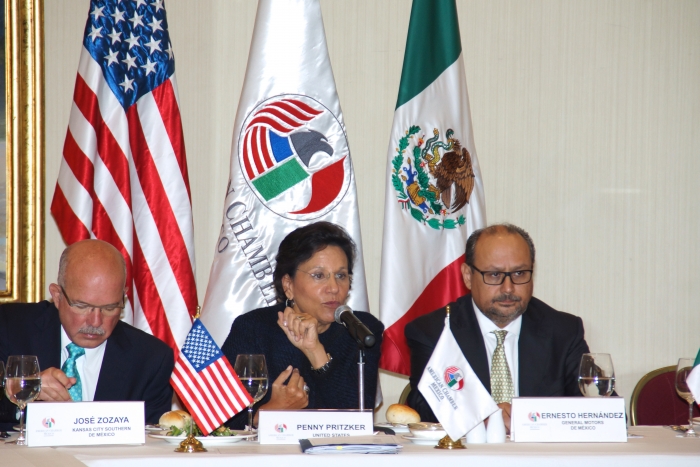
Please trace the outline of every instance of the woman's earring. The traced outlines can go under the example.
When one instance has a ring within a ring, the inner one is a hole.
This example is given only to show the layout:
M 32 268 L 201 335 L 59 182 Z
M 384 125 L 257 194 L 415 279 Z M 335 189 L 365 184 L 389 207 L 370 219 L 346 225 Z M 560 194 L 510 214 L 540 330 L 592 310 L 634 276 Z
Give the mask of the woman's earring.
M 287 298 L 285 301 L 285 307 L 293 308 L 295 304 L 294 300 L 292 299 Z

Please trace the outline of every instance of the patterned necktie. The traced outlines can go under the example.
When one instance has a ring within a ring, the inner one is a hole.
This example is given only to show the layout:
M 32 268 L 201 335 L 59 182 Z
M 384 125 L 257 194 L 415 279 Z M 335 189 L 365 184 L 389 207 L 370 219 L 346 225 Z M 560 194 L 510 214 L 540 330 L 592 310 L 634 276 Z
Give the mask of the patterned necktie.
M 80 376 L 77 370 L 76 361 L 79 357 L 85 355 L 85 350 L 72 342 L 66 346 L 69 356 L 64 363 L 61 369 L 68 377 L 76 377 L 76 383 L 68 389 L 68 391 L 73 401 L 82 401 L 82 385 Z
M 508 331 L 502 330 L 497 331 L 491 331 L 496 335 L 497 341 L 497 345 L 494 351 L 492 359 L 492 364 L 490 377 L 491 381 L 491 394 L 496 403 L 506 402 L 510 403 L 514 395 L 514 389 L 511 374 L 508 365 L 503 344 Z

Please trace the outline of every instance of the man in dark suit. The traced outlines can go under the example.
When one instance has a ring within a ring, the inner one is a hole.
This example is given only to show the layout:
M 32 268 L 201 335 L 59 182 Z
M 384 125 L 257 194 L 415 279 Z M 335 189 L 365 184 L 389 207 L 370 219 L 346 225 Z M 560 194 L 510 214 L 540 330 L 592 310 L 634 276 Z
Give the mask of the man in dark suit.
M 590 351 L 585 341 L 582 320 L 578 317 L 555 310 L 533 296 L 532 274 L 535 258 L 534 244 L 528 234 L 520 228 L 509 224 L 502 224 L 475 231 L 467 241 L 466 260 L 461 269 L 464 282 L 471 293 L 450 304 L 450 328 L 468 362 L 485 387 L 503 410 L 504 424 L 510 429 L 510 400 L 516 396 L 580 396 L 577 382 L 578 368 L 582 354 Z M 407 400 L 408 405 L 417 410 L 424 421 L 437 421 L 431 409 L 417 388 L 418 382 L 443 330 L 447 309 L 443 308 L 420 317 L 405 326 L 405 334 L 411 353 L 411 391 Z
M 156 423 L 163 413 L 170 410 L 172 399 L 172 389 L 169 383 L 174 364 L 173 350 L 160 340 L 121 321 L 120 317 L 125 305 L 125 263 L 119 251 L 109 244 L 98 240 L 85 240 L 69 246 L 61 256 L 57 283 L 49 286 L 52 302 L 46 301 L 34 304 L 8 304 L 0 307 L 0 359 L 6 361 L 9 355 L 37 355 L 41 370 L 42 387 L 38 400 L 57 401 L 81 400 L 108 401 L 145 401 L 145 414 L 147 422 Z M 4 397 L 0 404 L 0 422 L 15 423 L 16 408 Z

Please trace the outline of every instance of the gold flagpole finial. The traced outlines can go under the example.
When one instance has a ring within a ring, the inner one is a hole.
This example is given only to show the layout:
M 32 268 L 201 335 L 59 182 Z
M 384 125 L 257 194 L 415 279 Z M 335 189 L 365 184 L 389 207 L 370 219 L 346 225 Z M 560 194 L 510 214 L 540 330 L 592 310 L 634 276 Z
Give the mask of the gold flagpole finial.
M 450 305 L 447 305 L 446 308 L 446 316 L 449 317 L 450 315 Z
M 195 313 L 194 319 L 199 319 L 200 317 L 201 307 L 199 306 L 197 306 L 196 311 L 196 315 Z

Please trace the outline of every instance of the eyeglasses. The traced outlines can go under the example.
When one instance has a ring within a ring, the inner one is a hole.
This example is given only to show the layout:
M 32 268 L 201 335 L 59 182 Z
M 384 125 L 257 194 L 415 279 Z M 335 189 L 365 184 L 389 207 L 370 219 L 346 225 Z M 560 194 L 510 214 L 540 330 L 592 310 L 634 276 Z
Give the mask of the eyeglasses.
M 126 295 L 122 296 L 122 301 L 118 304 L 113 304 L 98 306 L 80 302 L 73 302 L 66 293 L 63 286 L 59 286 L 63 295 L 65 298 L 67 303 L 76 314 L 85 315 L 96 309 L 100 311 L 104 317 L 112 317 L 120 313 L 125 307 Z
M 343 284 L 347 284 L 351 282 L 352 276 L 346 272 L 339 272 L 333 273 L 327 272 L 323 270 L 315 270 L 311 272 L 304 271 L 298 268 L 297 271 L 302 272 L 309 275 L 316 284 L 326 284 L 330 279 L 332 274 L 334 276 L 337 283 Z
M 529 283 L 532 278 L 532 274 L 533 270 L 523 270 L 507 272 L 495 271 L 482 271 L 472 265 L 470 267 L 480 273 L 481 273 L 484 283 L 488 285 L 500 285 L 504 283 L 506 277 L 510 277 L 511 282 L 515 285 L 521 285 Z

